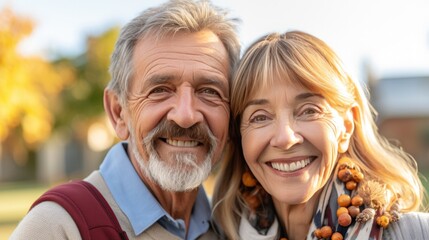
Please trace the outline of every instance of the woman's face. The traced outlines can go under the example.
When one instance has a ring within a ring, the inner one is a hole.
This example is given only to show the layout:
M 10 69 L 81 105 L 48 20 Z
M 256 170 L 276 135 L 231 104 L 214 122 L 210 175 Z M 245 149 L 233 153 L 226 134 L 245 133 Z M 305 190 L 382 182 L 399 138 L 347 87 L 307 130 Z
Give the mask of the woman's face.
M 275 200 L 288 204 L 297 204 L 306 202 L 325 185 L 333 172 L 339 151 L 344 152 L 348 147 L 349 132 L 352 131 L 350 114 L 341 114 L 331 107 L 323 96 L 301 87 L 295 87 L 285 81 L 278 81 L 279 83 L 271 87 L 262 87 L 249 99 L 242 115 L 240 130 L 242 137 L 243 152 L 246 161 L 251 170 L 260 183 Z

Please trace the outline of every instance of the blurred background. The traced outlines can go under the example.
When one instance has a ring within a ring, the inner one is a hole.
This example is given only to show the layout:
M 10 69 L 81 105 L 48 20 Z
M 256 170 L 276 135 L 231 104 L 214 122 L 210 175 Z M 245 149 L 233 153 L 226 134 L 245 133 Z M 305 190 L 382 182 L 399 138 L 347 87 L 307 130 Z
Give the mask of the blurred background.
M 0 0 L 0 240 L 7 239 L 20 219 L 24 216 L 32 202 L 49 187 L 73 179 L 84 177 L 99 166 L 107 149 L 117 140 L 104 114 L 102 103 L 103 90 L 110 78 L 108 71 L 109 59 L 120 28 L 141 11 L 165 1 L 157 0 L 106 0 L 76 1 L 60 0 Z M 271 0 L 257 1 L 235 0 L 212 0 L 215 4 L 230 9 L 233 16 L 241 18 L 240 35 L 244 49 L 261 35 L 273 31 L 302 30 L 321 38 L 335 50 L 343 61 L 351 75 L 367 86 L 373 104 L 378 111 L 377 123 L 381 133 L 399 144 L 417 159 L 422 177 L 429 177 L 429 14 L 429 1 L 423 0 L 363 0 L 359 1 L 339 0 L 322 1 L 318 0 Z M 205 186 L 212 186 L 209 180 Z

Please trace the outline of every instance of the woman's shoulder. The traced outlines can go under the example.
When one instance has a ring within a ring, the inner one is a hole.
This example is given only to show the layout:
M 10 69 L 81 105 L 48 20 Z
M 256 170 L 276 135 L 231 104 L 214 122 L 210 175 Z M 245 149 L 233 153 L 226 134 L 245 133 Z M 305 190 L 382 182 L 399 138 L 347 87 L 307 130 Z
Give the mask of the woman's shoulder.
M 391 223 L 388 228 L 384 232 L 383 239 L 411 239 L 415 240 L 424 239 L 429 239 L 429 213 L 425 212 L 408 212 L 410 213 L 405 213 L 401 215 L 399 221 Z

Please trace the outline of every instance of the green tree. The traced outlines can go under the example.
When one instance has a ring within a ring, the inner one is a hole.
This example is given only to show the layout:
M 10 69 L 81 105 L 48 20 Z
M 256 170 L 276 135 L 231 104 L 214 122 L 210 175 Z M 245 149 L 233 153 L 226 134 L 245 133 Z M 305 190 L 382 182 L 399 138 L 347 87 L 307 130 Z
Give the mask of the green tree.
M 76 70 L 76 78 L 73 83 L 63 90 L 61 107 L 56 110 L 56 127 L 63 130 L 67 129 L 79 135 L 83 138 L 86 137 L 87 130 L 90 124 L 100 120 L 101 116 L 104 116 L 103 103 L 103 92 L 105 87 L 110 79 L 108 71 L 110 61 L 110 57 L 113 51 L 114 45 L 119 33 L 119 27 L 113 27 L 98 35 L 87 37 L 86 46 L 86 50 L 79 56 L 71 58 L 63 58 L 56 61 L 55 64 L 70 64 L 74 66 Z

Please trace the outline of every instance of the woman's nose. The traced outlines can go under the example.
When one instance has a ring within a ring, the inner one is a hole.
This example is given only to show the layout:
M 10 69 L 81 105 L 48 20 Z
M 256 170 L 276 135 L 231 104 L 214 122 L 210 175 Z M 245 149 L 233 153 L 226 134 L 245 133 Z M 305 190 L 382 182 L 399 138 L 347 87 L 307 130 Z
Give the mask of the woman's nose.
M 282 124 L 278 124 L 280 125 L 276 128 L 270 143 L 272 146 L 283 149 L 289 149 L 295 145 L 303 142 L 303 138 L 301 134 L 294 130 L 292 125 L 289 123 L 284 123 Z
M 178 125 L 183 128 L 188 128 L 194 125 L 203 121 L 203 115 L 198 109 L 196 105 L 198 100 L 197 100 L 195 95 L 193 89 L 189 87 L 187 87 L 177 92 L 177 101 L 167 115 L 167 119 L 173 121 Z

